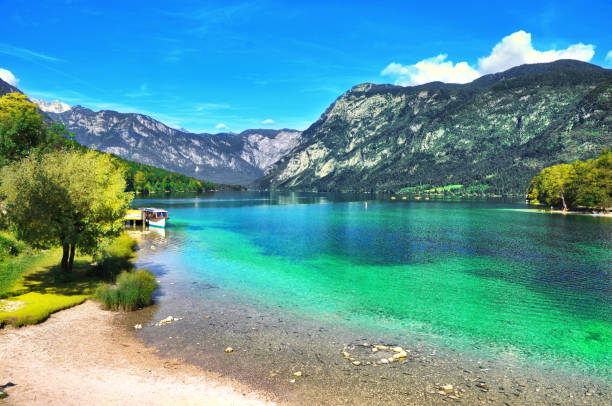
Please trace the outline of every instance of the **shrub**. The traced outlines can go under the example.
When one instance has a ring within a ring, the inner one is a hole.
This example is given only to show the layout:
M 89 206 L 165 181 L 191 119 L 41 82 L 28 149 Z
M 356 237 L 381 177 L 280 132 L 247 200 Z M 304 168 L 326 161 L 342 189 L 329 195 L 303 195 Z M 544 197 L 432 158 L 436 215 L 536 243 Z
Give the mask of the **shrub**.
M 9 234 L 4 232 L 0 233 L 0 262 L 9 257 L 9 255 L 16 256 L 25 248 L 25 244 L 23 242 L 19 241 Z
M 152 295 L 157 286 L 154 275 L 148 271 L 144 270 L 139 270 L 135 272 L 122 272 L 117 279 L 116 285 L 104 283 L 100 284 L 96 290 L 94 297 L 101 301 L 103 308 L 116 311 L 122 309 L 127 311 L 131 311 L 151 304 L 152 300 Z
M 130 260 L 137 244 L 136 240 L 130 237 L 126 234 L 122 234 L 114 240 L 108 245 L 95 257 L 97 264 L 94 269 L 95 274 L 100 277 L 109 280 L 113 280 L 120 272 L 131 270 L 133 265 Z

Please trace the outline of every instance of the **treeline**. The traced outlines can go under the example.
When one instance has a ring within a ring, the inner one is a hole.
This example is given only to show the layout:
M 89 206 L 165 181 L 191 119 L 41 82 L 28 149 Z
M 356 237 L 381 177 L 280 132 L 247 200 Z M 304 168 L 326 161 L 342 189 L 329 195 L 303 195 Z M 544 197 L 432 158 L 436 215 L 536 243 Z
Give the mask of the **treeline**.
M 585 161 L 578 161 L 568 164 L 560 164 L 545 168 L 533 178 L 526 193 L 531 204 L 543 204 L 564 210 L 573 209 L 606 209 L 612 207 L 612 150 L 604 150 L 598 158 Z
M 84 152 L 89 149 L 72 140 L 65 130 L 65 126 L 58 124 L 47 124 L 42 116 L 38 113 L 38 108 L 23 95 L 18 93 L 10 93 L 0 97 L 0 167 L 6 166 L 11 162 L 22 159 L 33 152 L 44 153 L 67 147 Z M 126 160 L 108 153 L 123 167 L 126 178 L 126 191 L 145 194 L 151 193 L 192 192 L 201 192 L 217 190 L 240 190 L 240 186 L 218 185 L 154 167 Z
M 125 166 L 127 191 L 131 191 L 143 194 L 152 193 L 195 192 L 212 191 L 216 189 L 215 184 L 206 181 L 202 181 L 183 175 L 166 171 L 162 169 L 130 161 L 122 160 Z
M 127 191 L 143 194 L 155 193 L 204 192 L 223 190 L 236 190 L 234 191 L 246 190 L 243 186 L 234 185 L 215 184 L 211 182 L 200 180 L 177 173 L 167 171 L 163 169 L 126 160 L 119 157 L 113 156 L 125 165 Z

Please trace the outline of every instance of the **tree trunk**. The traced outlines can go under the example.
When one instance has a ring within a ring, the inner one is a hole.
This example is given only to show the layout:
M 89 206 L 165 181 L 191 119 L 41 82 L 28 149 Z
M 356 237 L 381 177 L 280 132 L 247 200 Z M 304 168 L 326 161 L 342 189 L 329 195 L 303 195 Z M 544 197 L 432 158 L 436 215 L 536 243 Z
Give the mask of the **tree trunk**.
M 62 247 L 63 249 L 63 253 L 61 261 L 61 267 L 64 272 L 69 272 L 68 268 L 69 250 L 69 245 L 65 243 Z
M 567 207 L 566 202 L 564 197 L 563 192 L 560 192 L 560 196 L 562 200 L 563 207 L 563 211 L 567 211 Z
M 75 253 L 75 246 L 73 243 L 70 248 L 70 253 L 68 265 L 68 272 L 72 272 Z

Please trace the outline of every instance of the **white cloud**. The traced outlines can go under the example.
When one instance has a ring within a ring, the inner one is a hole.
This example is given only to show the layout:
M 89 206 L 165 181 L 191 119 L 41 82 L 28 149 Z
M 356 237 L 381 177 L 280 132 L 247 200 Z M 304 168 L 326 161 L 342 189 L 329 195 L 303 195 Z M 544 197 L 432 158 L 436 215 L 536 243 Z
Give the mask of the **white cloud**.
M 447 59 L 447 55 L 443 54 L 420 61 L 413 65 L 404 65 L 394 62 L 390 64 L 380 73 L 384 76 L 395 77 L 395 84 L 402 85 L 417 85 L 435 81 L 442 81 L 448 83 L 468 83 L 485 74 L 499 72 L 521 64 L 550 62 L 561 59 L 575 59 L 583 61 L 590 61 L 594 54 L 594 45 L 574 44 L 565 49 L 555 50 L 539 51 L 533 48 L 530 34 L 521 30 L 503 38 L 492 50 L 489 56 L 478 58 L 478 67 L 472 67 L 466 62 L 459 62 L 455 64 Z
M 612 64 L 612 50 L 610 50 L 607 54 L 605 59 L 607 62 Z
M 218 130 L 228 130 L 229 128 L 226 124 L 220 123 L 215 126 L 215 128 Z
M 15 77 L 13 73 L 11 71 L 4 69 L 0 68 L 0 79 L 13 86 L 17 86 L 19 79 Z
M 531 34 L 525 32 L 521 30 L 503 38 L 501 42 L 496 45 L 489 56 L 479 59 L 479 72 L 483 74 L 500 72 L 515 66 L 530 63 L 546 63 L 561 59 L 574 59 L 582 61 L 590 61 L 594 54 L 594 45 L 587 45 L 580 43 L 572 45 L 565 49 L 559 50 L 538 51 L 534 49 L 531 40 Z
M 413 65 L 405 66 L 398 63 L 392 63 L 385 68 L 381 73 L 383 75 L 396 77 L 395 83 L 399 85 L 415 85 L 422 84 L 434 81 L 441 81 L 449 83 L 466 83 L 472 81 L 480 76 L 476 70 L 471 67 L 465 62 L 454 64 L 450 61 L 446 61 L 447 55 L 441 54 L 435 57 L 426 59 Z
M 266 125 L 270 125 L 275 124 L 275 121 L 269 118 L 264 120 L 261 123 L 261 124 Z

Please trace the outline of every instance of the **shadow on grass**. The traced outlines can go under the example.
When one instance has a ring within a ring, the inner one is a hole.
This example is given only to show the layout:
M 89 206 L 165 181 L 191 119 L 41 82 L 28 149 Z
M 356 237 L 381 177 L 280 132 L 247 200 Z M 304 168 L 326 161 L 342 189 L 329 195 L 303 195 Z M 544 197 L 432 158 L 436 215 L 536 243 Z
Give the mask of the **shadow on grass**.
M 118 274 L 123 271 L 132 269 L 131 252 L 128 254 L 122 253 L 118 255 L 107 254 L 94 265 L 85 259 L 76 259 L 71 273 L 64 272 L 59 265 L 46 266 L 23 276 L 19 287 L 11 292 L 12 297 L 31 292 L 43 294 L 51 294 L 68 296 L 77 295 L 91 295 L 99 282 L 113 282 Z
M 69 296 L 74 295 L 88 295 L 92 293 L 95 288 L 96 284 L 100 281 L 100 277 L 94 274 L 92 266 L 86 260 L 77 260 L 74 264 L 73 273 L 68 273 L 64 272 L 59 265 L 45 267 L 35 272 L 24 275 L 18 289 L 11 292 L 14 297 L 26 293 L 33 292 L 43 294 L 52 294 Z

